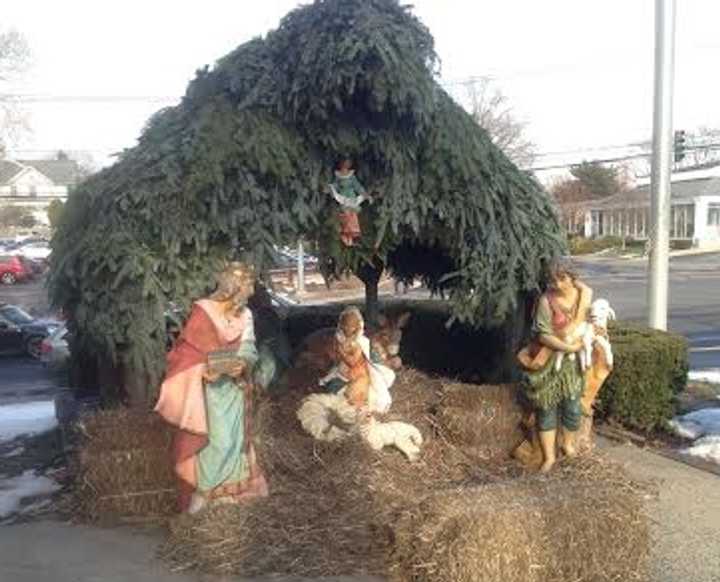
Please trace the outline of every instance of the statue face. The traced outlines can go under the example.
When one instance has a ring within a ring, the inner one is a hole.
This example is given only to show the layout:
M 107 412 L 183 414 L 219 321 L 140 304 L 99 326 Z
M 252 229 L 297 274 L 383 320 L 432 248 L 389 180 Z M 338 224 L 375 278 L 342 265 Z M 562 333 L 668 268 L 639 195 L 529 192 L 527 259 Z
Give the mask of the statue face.
M 249 278 L 243 278 L 241 283 L 239 284 L 235 293 L 232 298 L 232 302 L 236 310 L 238 311 L 246 306 L 249 298 L 253 295 L 254 289 L 254 282 Z
M 550 286 L 553 290 L 563 292 L 573 287 L 574 281 L 569 275 L 565 274 L 559 274 L 551 281 Z
M 339 328 L 347 339 L 355 339 L 363 333 L 364 323 L 360 314 L 354 310 L 347 310 L 340 315 L 339 322 Z

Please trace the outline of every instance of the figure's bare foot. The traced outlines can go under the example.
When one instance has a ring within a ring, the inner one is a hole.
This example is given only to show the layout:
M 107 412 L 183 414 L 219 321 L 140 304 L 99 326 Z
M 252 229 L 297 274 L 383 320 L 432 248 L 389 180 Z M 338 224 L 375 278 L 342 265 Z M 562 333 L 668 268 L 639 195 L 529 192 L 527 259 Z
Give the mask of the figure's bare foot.
M 562 448 L 564 453 L 566 456 L 571 458 L 577 456 L 577 451 L 574 444 L 565 444 Z
M 565 430 L 563 434 L 562 444 L 561 448 L 566 456 L 571 458 L 577 456 L 576 443 L 577 431 L 569 431 Z
M 547 473 L 552 469 L 555 463 L 555 459 L 548 459 L 543 462 L 540 468 L 540 473 L 546 474 Z
M 187 512 L 190 514 L 194 514 L 200 511 L 206 506 L 207 502 L 206 498 L 202 495 L 198 493 L 193 493 Z

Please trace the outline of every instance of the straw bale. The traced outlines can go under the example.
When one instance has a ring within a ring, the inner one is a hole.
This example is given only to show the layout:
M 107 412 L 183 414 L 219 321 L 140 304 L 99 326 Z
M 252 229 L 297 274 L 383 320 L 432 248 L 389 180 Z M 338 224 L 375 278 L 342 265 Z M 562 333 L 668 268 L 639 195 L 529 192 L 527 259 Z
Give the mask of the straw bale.
M 524 438 L 521 423 L 524 412 L 519 400 L 518 388 L 513 384 L 497 385 L 473 385 L 458 383 L 445 383 L 437 410 L 437 421 L 440 428 L 451 442 L 462 447 L 479 459 L 489 460 L 508 456 Z
M 146 411 L 115 409 L 86 416 L 77 423 L 77 430 L 81 436 L 81 442 L 76 460 L 77 484 L 74 494 L 76 508 L 80 516 L 93 521 L 132 517 L 155 518 L 172 514 L 176 509 L 176 490 L 170 459 L 171 430 L 159 417 Z
M 432 494 L 402 516 L 395 524 L 396 547 L 391 559 L 390 573 L 394 580 L 446 582 L 473 582 L 479 580 L 490 582 L 630 581 L 647 579 L 648 523 L 642 507 L 642 488 L 628 479 L 619 467 L 600 457 L 589 457 L 564 464 L 548 476 L 533 475 L 509 481 Z

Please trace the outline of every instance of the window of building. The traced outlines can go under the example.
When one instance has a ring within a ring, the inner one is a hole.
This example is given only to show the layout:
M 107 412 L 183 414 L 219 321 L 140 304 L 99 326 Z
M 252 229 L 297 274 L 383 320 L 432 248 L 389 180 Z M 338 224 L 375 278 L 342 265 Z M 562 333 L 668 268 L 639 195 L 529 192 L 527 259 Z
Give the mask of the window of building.
M 29 191 L 31 197 L 36 197 L 38 196 L 36 184 L 35 186 L 34 184 L 30 186 Z
M 720 203 L 710 203 L 708 206 L 708 218 L 707 222 L 708 226 L 720 226 Z
M 10 195 L 13 196 L 17 196 L 18 194 L 18 190 L 16 185 L 14 183 L 10 188 Z

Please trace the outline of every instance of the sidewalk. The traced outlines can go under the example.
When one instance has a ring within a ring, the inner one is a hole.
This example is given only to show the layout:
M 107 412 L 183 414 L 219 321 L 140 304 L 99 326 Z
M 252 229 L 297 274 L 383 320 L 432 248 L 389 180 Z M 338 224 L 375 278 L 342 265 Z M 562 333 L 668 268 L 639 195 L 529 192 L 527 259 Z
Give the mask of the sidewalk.
M 637 262 L 641 261 L 648 262 L 648 255 L 640 255 L 636 253 L 628 253 L 622 254 L 618 249 L 607 249 L 596 253 L 577 255 L 572 256 L 573 259 L 592 260 L 602 261 L 603 260 L 612 260 L 633 261 Z M 681 250 L 672 250 L 668 253 L 670 258 L 715 254 L 720 253 L 720 245 L 714 245 L 700 248 L 693 248 Z
M 78 526 L 48 521 L 0 528 L 0 581 L 5 582 L 244 582 L 259 582 L 263 580 L 275 582 L 298 582 L 303 579 L 292 577 L 254 579 L 186 573 L 173 573 L 155 558 L 156 549 L 163 539 L 163 532 L 155 530 L 142 530 L 127 528 L 103 529 L 86 526 Z M 327 582 L 379 582 L 377 578 L 361 577 L 323 578 Z
M 651 520 L 652 545 L 650 558 L 652 582 L 718 582 L 720 578 L 720 477 L 665 457 L 649 449 L 642 449 L 630 444 L 622 444 L 598 437 L 598 447 L 614 460 L 624 465 L 627 471 L 636 479 L 655 481 L 659 497 L 647 501 L 648 513 Z

